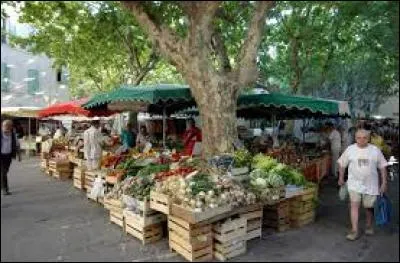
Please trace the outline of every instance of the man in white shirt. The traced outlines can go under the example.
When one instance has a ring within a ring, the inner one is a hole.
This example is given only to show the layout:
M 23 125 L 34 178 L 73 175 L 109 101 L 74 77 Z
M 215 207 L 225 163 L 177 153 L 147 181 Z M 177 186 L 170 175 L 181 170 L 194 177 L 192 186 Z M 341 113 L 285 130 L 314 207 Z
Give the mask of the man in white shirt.
M 337 166 L 336 161 L 339 157 L 340 155 L 342 142 L 341 141 L 341 136 L 338 130 L 335 129 L 333 123 L 329 122 L 325 125 L 327 126 L 327 131 L 328 137 L 330 144 L 330 148 L 331 152 L 332 160 L 331 172 L 333 176 L 337 177 Z
M 84 133 L 84 157 L 86 158 L 87 162 L 87 169 L 90 170 L 94 170 L 100 168 L 100 163 L 102 155 L 102 135 L 99 129 L 99 124 L 100 124 L 98 120 L 94 120 L 91 124 L 91 126 Z
M 374 204 L 378 195 L 384 193 L 387 188 L 387 176 L 386 167 L 388 164 L 379 148 L 373 145 L 368 143 L 370 137 L 369 132 L 363 129 L 359 129 L 356 133 L 356 143 L 349 146 L 337 161 L 340 167 L 338 184 L 341 186 L 345 184 L 344 179 L 344 172 L 346 167 L 348 166 L 348 179 L 347 183 L 350 199 L 350 209 L 352 230 L 347 236 L 347 240 L 355 240 L 359 237 L 358 230 L 359 207 L 362 199 L 364 208 L 366 208 L 366 228 L 365 233 L 370 236 L 374 233 L 372 225 Z M 379 188 L 379 180 L 378 169 L 380 170 L 381 178 L 381 185 Z

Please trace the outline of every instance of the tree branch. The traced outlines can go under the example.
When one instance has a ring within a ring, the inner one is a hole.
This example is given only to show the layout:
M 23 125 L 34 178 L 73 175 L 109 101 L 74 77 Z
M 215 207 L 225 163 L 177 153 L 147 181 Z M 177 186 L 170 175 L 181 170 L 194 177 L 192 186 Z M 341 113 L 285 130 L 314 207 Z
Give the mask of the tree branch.
M 242 88 L 252 82 L 257 80 L 257 67 L 256 60 L 258 48 L 262 38 L 262 34 L 266 24 L 265 17 L 265 13 L 274 6 L 275 2 L 273 1 L 261 1 L 256 3 L 255 10 L 249 28 L 246 39 L 239 53 L 237 66 L 235 74 L 240 88 Z
M 159 25 L 143 7 L 143 1 L 132 2 L 130 1 L 122 1 L 122 4 L 130 10 L 134 15 L 136 19 L 139 23 L 147 32 L 149 37 L 152 41 L 154 46 L 158 48 L 160 52 L 164 54 L 172 64 L 176 66 L 181 72 L 185 72 L 186 68 L 185 65 L 187 64 L 188 52 L 188 48 L 184 41 L 175 33 L 165 26 Z
M 217 55 L 219 59 L 222 66 L 222 72 L 230 72 L 232 69 L 227 52 L 226 47 L 221 36 L 220 32 L 219 32 L 215 30 L 211 37 L 211 41 L 212 47 Z
M 148 73 L 148 72 L 154 68 L 159 59 L 155 50 L 153 50 L 145 66 L 143 67 L 138 75 L 135 80 L 135 85 L 139 85 Z

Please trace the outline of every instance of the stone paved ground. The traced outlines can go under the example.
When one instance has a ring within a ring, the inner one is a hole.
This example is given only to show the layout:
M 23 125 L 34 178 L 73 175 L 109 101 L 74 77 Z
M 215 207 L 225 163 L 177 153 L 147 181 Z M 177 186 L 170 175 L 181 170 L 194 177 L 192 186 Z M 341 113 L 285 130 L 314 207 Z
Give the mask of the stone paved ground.
M 39 159 L 31 158 L 20 163 L 14 162 L 10 171 L 9 178 L 12 196 L 1 196 L 1 261 L 183 261 L 183 258 L 169 251 L 166 238 L 154 244 L 144 246 L 133 237 L 123 235 L 120 228 L 110 223 L 104 208 L 87 200 L 84 194 L 73 187 L 71 181 L 62 182 L 44 175 L 39 169 Z M 231 261 L 394 261 L 399 262 L 399 205 L 398 201 L 399 187 L 398 180 L 390 183 L 390 194 L 395 209 L 393 224 L 383 229 L 377 229 L 375 237 L 362 236 L 356 243 L 344 240 L 349 221 L 346 203 L 338 202 L 336 189 L 330 180 L 322 182 L 320 198 L 321 202 L 316 222 L 309 226 L 280 233 L 264 233 L 262 240 L 249 241 L 247 254 L 236 258 Z

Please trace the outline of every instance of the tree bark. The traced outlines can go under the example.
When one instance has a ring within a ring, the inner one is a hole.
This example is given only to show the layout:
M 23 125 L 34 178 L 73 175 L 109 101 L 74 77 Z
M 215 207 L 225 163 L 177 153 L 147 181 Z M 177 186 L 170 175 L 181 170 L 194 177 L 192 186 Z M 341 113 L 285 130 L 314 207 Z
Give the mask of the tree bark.
M 203 91 L 207 89 L 207 97 L 203 96 L 198 99 L 198 108 L 200 113 L 202 133 L 203 134 L 202 141 L 202 155 L 207 158 L 217 154 L 234 152 L 233 143 L 237 137 L 236 104 L 237 100 L 236 87 L 232 87 L 232 84 L 223 80 L 218 81 L 214 78 L 208 82 L 207 88 L 204 86 L 204 82 L 201 80 L 191 80 L 190 86 L 197 90 Z M 197 97 L 199 93 L 194 96 Z

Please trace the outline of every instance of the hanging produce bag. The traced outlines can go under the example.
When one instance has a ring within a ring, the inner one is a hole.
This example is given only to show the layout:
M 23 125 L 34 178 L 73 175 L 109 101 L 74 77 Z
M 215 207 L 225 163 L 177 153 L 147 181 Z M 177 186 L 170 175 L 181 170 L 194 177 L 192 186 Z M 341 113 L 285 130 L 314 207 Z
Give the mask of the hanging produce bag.
M 345 201 L 348 197 L 348 193 L 349 195 L 348 191 L 347 182 L 345 184 L 340 187 L 339 192 L 339 198 L 341 201 Z
M 386 225 L 390 222 L 392 210 L 392 206 L 390 201 L 386 194 L 384 194 L 377 197 L 377 201 L 374 209 L 376 225 L 378 226 L 382 226 Z

